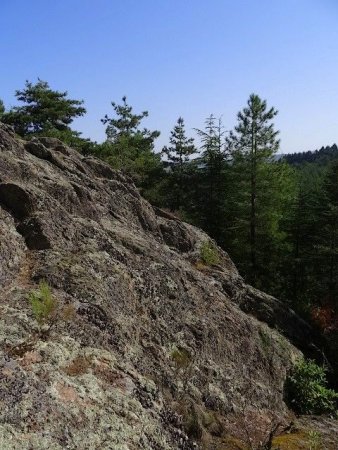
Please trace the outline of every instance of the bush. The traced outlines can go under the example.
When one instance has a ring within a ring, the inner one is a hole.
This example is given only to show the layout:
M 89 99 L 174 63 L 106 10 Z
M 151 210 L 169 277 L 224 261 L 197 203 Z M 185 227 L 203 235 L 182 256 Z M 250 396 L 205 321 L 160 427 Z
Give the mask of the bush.
M 200 250 L 200 255 L 203 262 L 207 265 L 217 265 L 220 261 L 219 253 L 218 252 L 217 248 L 213 243 L 209 241 L 206 241 L 202 243 Z
M 337 405 L 338 393 L 326 387 L 327 383 L 326 378 L 326 369 L 317 365 L 313 360 L 301 360 L 294 368 L 293 372 L 288 378 L 286 384 L 286 393 L 289 404 L 296 412 L 304 414 L 312 414 L 331 413 L 335 411 Z
M 28 297 L 28 299 L 31 305 L 33 313 L 37 321 L 41 325 L 50 321 L 54 316 L 56 308 L 56 302 L 52 294 L 49 286 L 47 282 L 41 281 L 39 285 L 39 290 L 31 291 Z

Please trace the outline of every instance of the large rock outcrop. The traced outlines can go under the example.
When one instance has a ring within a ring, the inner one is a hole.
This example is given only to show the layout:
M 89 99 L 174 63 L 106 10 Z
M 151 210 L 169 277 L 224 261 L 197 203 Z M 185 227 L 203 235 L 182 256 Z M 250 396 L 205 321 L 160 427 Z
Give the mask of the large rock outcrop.
M 314 349 L 310 327 L 280 302 L 246 285 L 227 254 L 219 249 L 219 264 L 210 268 L 201 262 L 200 247 L 211 240 L 201 231 L 159 210 L 154 210 L 139 194 L 130 180 L 95 158 L 82 156 L 55 139 L 47 138 L 27 142 L 16 139 L 11 129 L 0 124 L 0 449 L 88 449 L 117 450 L 148 449 L 158 450 L 181 449 L 232 449 L 254 446 L 267 439 L 272 431 L 280 431 L 290 422 L 290 413 L 282 399 L 286 373 L 301 352 Z M 45 280 L 51 288 L 56 308 L 51 319 L 38 323 L 27 296 L 38 287 L 40 280 Z

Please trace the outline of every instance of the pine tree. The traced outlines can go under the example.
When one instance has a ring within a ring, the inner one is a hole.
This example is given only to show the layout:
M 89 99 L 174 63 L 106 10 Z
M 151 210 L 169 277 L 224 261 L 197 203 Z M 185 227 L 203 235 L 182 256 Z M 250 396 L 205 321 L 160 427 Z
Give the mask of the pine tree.
M 112 101 L 112 105 L 116 116 L 112 118 L 107 115 L 100 121 L 106 126 L 106 132 L 107 140 L 97 150 L 97 155 L 107 160 L 114 168 L 122 170 L 131 176 L 139 187 L 143 189 L 144 195 L 148 189 L 152 189 L 153 185 L 160 175 L 161 169 L 160 155 L 154 153 L 154 141 L 160 135 L 160 131 L 151 131 L 145 128 L 140 128 L 142 120 L 148 116 L 148 112 L 144 111 L 139 114 L 135 114 L 132 107 L 127 104 L 127 99 L 124 95 L 121 106 Z
M 172 210 L 179 210 L 183 207 L 184 210 L 184 199 L 188 186 L 189 161 L 191 156 L 198 151 L 194 145 L 194 139 L 186 137 L 184 121 L 183 117 L 179 117 L 176 124 L 171 132 L 170 140 L 170 147 L 163 147 L 162 154 L 166 156 L 167 160 L 170 164 L 171 174 L 169 178 L 169 191 L 172 197 L 171 206 L 170 204 Z
M 200 129 L 196 129 L 198 135 L 201 141 L 201 157 L 196 159 L 193 163 L 195 167 L 195 179 L 192 186 L 195 190 L 194 201 L 192 202 L 190 214 L 191 214 L 195 223 L 217 240 L 220 245 L 224 244 L 223 239 L 223 232 L 225 225 L 226 216 L 224 207 L 227 188 L 227 179 L 226 174 L 227 166 L 226 162 L 225 133 L 221 118 L 217 119 L 212 114 L 206 119 L 204 130 Z
M 76 137 L 80 134 L 72 131 L 70 125 L 76 117 L 83 116 L 86 112 L 82 100 L 73 100 L 68 98 L 68 93 L 52 90 L 47 82 L 39 79 L 36 84 L 26 81 L 24 90 L 17 90 L 15 95 L 18 101 L 23 102 L 24 106 L 15 106 L 9 112 L 2 114 L 2 121 L 9 124 L 13 125 L 16 132 L 21 136 L 40 135 L 46 135 L 49 133 L 59 134 L 63 132 L 67 135 L 72 134 Z
M 245 261 L 249 258 L 250 266 L 246 271 L 251 282 L 257 285 L 257 281 L 259 268 L 262 264 L 262 249 L 271 237 L 278 232 L 278 214 L 271 203 L 279 203 L 278 194 L 279 187 L 278 183 L 282 180 L 281 173 L 286 170 L 281 166 L 273 163 L 273 156 L 279 148 L 278 131 L 274 130 L 272 120 L 278 113 L 273 107 L 268 110 L 266 100 L 261 100 L 259 96 L 251 94 L 245 108 L 238 113 L 238 123 L 227 139 L 228 149 L 231 155 L 232 183 L 234 190 L 237 194 L 231 204 L 233 222 L 231 226 L 233 246 L 237 248 L 237 254 L 242 251 L 239 247 L 249 248 L 249 255 L 242 253 L 241 261 Z M 258 250 L 261 254 L 258 259 Z
M 145 128 L 141 130 L 139 128 L 143 119 L 148 117 L 148 111 L 144 111 L 139 114 L 133 113 L 133 108 L 127 104 L 127 99 L 125 95 L 122 99 L 122 103 L 120 106 L 114 102 L 111 103 L 115 113 L 115 117 L 111 118 L 107 115 L 100 121 L 105 125 L 107 125 L 106 130 L 107 141 L 114 144 L 119 143 L 123 146 L 131 148 L 132 147 L 135 151 L 137 156 L 142 152 L 153 148 L 154 140 L 160 135 L 160 131 L 151 131 Z

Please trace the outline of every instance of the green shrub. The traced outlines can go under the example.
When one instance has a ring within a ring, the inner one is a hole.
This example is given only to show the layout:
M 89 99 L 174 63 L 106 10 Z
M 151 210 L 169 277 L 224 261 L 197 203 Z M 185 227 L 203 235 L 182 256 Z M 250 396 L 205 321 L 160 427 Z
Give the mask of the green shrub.
M 296 412 L 304 414 L 312 414 L 331 413 L 335 411 L 337 405 L 338 393 L 326 387 L 327 383 L 326 378 L 326 369 L 317 365 L 313 360 L 301 360 L 294 368 L 292 373 L 288 378 L 286 384 L 286 394 L 289 404 Z
M 217 248 L 212 242 L 208 241 L 204 241 L 201 246 L 200 249 L 200 256 L 203 262 L 207 265 L 215 265 L 219 264 L 220 260 L 220 257 Z
M 44 324 L 50 321 L 54 316 L 56 308 L 56 302 L 52 294 L 49 286 L 47 282 L 41 281 L 39 285 L 39 290 L 31 291 L 28 296 L 28 299 L 31 305 L 34 316 L 40 325 Z

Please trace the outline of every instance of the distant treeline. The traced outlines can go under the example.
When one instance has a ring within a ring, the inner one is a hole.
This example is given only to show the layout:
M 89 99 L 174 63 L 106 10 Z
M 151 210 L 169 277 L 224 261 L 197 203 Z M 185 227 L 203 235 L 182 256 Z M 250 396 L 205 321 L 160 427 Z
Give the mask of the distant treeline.
M 285 161 L 292 165 L 297 165 L 305 163 L 315 163 L 321 165 L 326 165 L 332 161 L 338 158 L 338 148 L 336 144 L 334 144 L 331 146 L 321 147 L 319 150 L 302 152 L 300 153 L 295 153 L 283 155 Z

